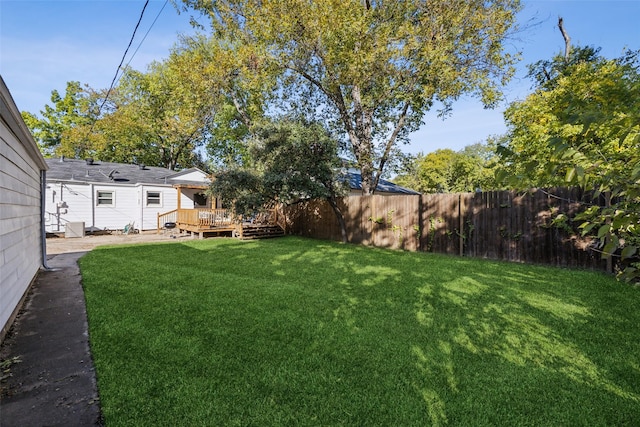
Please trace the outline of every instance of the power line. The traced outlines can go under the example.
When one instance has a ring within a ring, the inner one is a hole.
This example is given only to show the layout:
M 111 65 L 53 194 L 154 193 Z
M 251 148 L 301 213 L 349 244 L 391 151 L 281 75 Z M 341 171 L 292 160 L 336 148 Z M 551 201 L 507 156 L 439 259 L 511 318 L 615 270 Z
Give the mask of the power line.
M 168 3 L 169 0 L 166 0 L 162 7 L 151 24 L 151 25 L 138 45 L 136 49 L 127 63 L 124 69 L 128 68 L 131 62 L 142 45 L 146 39 L 146 38 L 157 21 L 160 15 L 161 14 Z M 119 78 L 118 76 L 118 82 L 122 75 L 124 74 L 120 74 Z
M 142 20 L 144 13 L 149 2 L 149 0 L 146 0 L 137 23 L 134 29 L 132 36 L 126 49 L 118 66 L 115 74 L 110 86 L 104 99 L 98 110 L 98 116 L 99 116 L 103 107 L 107 101 L 110 94 L 113 88 L 118 77 L 118 74 L 125 59 L 129 49 L 131 46 L 135 37 L 138 28 Z M 91 128 L 90 132 L 93 130 Z

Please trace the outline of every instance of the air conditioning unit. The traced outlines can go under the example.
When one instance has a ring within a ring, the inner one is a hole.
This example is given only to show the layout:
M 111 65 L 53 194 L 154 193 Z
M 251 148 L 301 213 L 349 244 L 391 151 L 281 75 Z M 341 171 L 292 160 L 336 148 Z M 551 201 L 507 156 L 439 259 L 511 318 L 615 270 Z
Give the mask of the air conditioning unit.
M 66 224 L 65 231 L 65 238 L 81 238 L 85 236 L 85 222 L 70 222 Z

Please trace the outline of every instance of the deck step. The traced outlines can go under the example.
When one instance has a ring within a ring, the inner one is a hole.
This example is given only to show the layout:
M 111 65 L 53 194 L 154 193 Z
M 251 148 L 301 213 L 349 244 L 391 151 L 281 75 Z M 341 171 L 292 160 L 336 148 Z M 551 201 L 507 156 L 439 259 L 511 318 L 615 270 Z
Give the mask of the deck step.
M 259 226 L 246 226 L 242 228 L 242 232 L 239 238 L 243 240 L 258 239 L 266 238 L 279 237 L 284 236 L 284 230 L 280 226 L 276 225 L 261 225 Z

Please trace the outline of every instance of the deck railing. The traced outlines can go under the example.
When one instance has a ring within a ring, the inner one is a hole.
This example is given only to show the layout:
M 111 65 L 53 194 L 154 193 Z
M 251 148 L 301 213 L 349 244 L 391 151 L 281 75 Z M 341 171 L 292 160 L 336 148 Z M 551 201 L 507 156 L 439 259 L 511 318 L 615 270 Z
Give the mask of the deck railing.
M 215 227 L 228 226 L 234 223 L 234 221 L 231 212 L 225 209 L 196 209 L 197 219 L 197 224 L 201 227 Z M 189 220 L 183 222 L 190 224 L 194 224 L 195 218 L 193 218 L 193 212 L 184 211 L 188 214 Z
M 251 217 L 241 219 L 234 217 L 230 211 L 226 209 L 177 209 L 162 214 L 158 214 L 157 225 L 159 232 L 168 223 L 175 223 L 178 228 L 183 227 L 188 227 L 201 229 L 204 228 L 229 227 L 236 223 L 249 224 L 278 224 L 278 215 L 276 209 L 270 209 Z
M 177 214 L 178 210 L 177 209 L 164 213 L 160 214 L 160 212 L 157 216 L 157 229 L 158 233 L 164 228 L 165 224 L 169 223 L 173 223 L 175 224 L 177 220 Z

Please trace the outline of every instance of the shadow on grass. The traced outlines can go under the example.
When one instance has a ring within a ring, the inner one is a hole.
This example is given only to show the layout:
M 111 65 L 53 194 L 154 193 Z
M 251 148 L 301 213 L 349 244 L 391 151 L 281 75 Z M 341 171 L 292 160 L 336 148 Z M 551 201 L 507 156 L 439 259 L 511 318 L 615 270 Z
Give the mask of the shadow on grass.
M 173 352 L 220 365 L 216 369 L 206 366 L 198 368 L 220 387 L 256 388 L 260 394 L 243 396 L 228 392 L 230 400 L 254 406 L 240 413 L 230 404 L 215 399 L 221 416 L 243 423 L 274 421 L 262 412 L 264 405 L 275 411 L 279 420 L 309 425 L 317 424 L 488 425 L 629 425 L 640 417 L 640 357 L 637 353 L 639 308 L 637 291 L 600 274 L 423 254 L 389 251 L 301 239 L 290 238 L 266 241 L 240 242 L 234 240 L 196 241 L 170 245 L 101 248 L 81 260 L 87 286 L 90 326 L 98 341 L 105 336 L 98 329 L 118 322 L 118 313 L 109 313 L 105 298 L 117 305 L 138 300 L 142 320 L 126 332 L 145 335 L 173 327 L 173 345 L 152 337 L 142 338 L 141 351 L 168 346 Z M 99 375 L 106 355 L 97 355 Z M 154 316 L 172 317 L 167 325 Z M 200 409 L 211 416 L 216 408 Z

